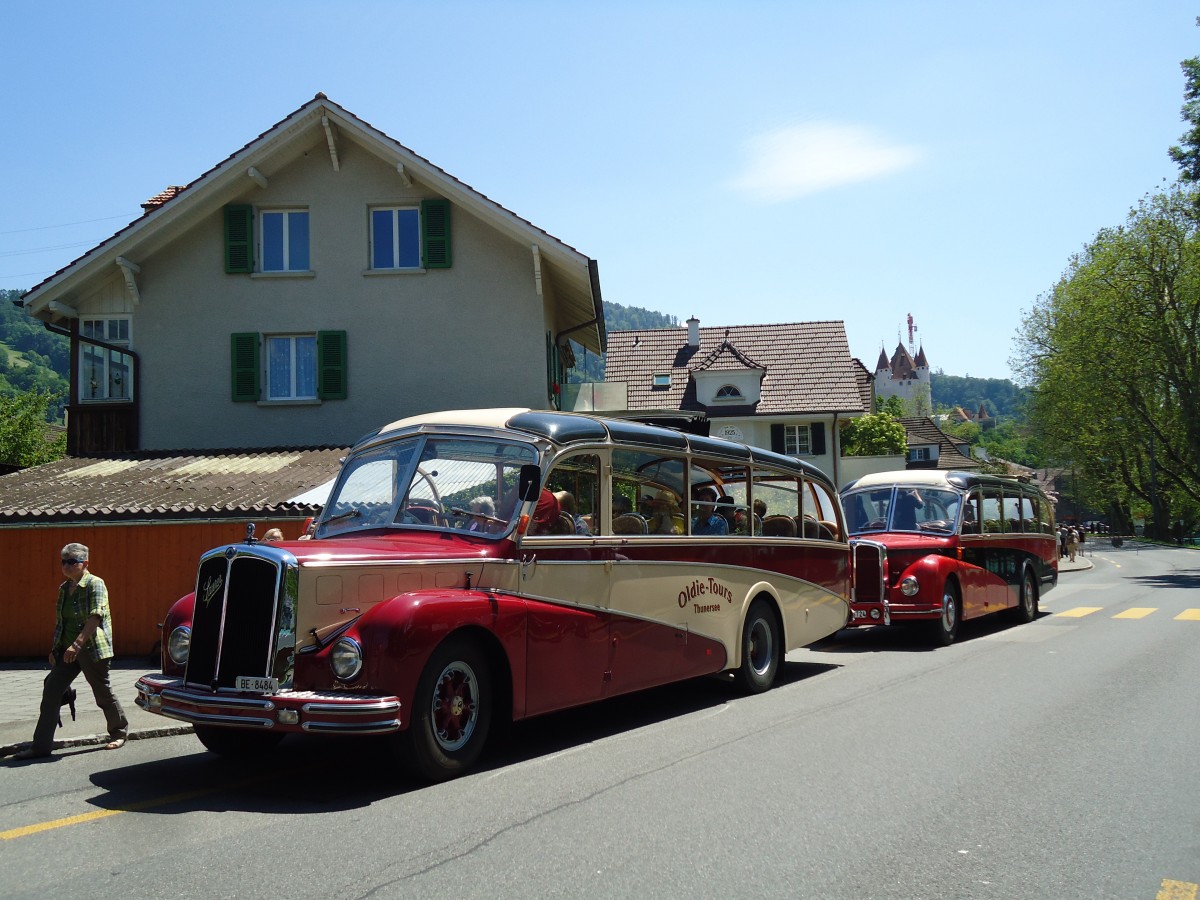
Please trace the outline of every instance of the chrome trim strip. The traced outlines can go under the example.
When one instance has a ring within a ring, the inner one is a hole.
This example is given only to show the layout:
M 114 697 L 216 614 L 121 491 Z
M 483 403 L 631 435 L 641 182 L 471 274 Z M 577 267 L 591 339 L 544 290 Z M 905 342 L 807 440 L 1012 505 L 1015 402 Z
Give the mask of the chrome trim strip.
M 253 698 L 232 697 L 227 695 L 207 694 L 197 694 L 189 691 L 169 688 L 164 688 L 159 695 L 164 699 L 170 699 L 212 708 L 233 709 L 245 709 L 260 710 L 265 712 L 274 710 L 276 706 L 272 701 Z
M 367 704 L 363 704 L 305 703 L 300 708 L 301 712 L 306 713 L 329 714 L 351 716 L 371 715 L 377 713 L 397 713 L 401 708 L 401 703 L 397 700 L 389 701 L 373 701 Z
M 193 723 L 247 726 L 264 729 L 270 729 L 274 727 L 273 720 L 248 717 L 241 717 L 202 713 L 165 706 L 161 707 L 161 714 L 174 719 Z
M 300 727 L 307 732 L 317 732 L 366 734 L 383 733 L 394 731 L 400 727 L 400 721 L 396 719 L 357 723 L 345 723 L 305 722 Z

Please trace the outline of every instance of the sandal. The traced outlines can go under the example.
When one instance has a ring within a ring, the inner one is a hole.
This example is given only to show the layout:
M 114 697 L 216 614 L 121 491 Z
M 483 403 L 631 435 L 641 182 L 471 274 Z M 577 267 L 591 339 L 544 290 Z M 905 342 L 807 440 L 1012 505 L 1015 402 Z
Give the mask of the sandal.
M 119 749 L 125 745 L 127 738 L 116 738 L 108 743 L 105 748 L 107 750 L 114 750 Z

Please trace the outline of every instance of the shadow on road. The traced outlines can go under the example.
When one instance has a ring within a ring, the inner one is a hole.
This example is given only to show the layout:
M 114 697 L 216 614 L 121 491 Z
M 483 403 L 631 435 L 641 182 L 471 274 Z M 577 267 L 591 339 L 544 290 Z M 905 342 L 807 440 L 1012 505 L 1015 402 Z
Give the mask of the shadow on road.
M 845 629 L 809 648 L 813 651 L 832 654 L 847 653 L 904 652 L 932 652 L 943 648 L 930 637 L 926 622 L 913 622 L 890 626 L 874 626 Z M 963 644 L 1022 626 L 1001 613 L 961 622 L 955 643 Z M 1035 620 L 1049 617 L 1051 613 L 1040 611 Z
M 385 737 L 344 737 L 290 735 L 266 756 L 235 761 L 206 752 L 196 740 L 194 753 L 132 765 L 122 765 L 114 752 L 111 768 L 92 774 L 92 782 L 106 792 L 91 800 L 98 808 L 168 815 L 200 811 L 235 811 L 271 814 L 309 814 L 356 809 L 414 790 L 434 789 L 409 777 L 397 762 L 391 741 Z M 743 696 L 730 676 L 712 676 L 640 692 L 516 723 L 493 740 L 477 771 L 490 771 L 737 701 Z M 838 668 L 833 664 L 789 661 L 781 667 L 776 690 Z

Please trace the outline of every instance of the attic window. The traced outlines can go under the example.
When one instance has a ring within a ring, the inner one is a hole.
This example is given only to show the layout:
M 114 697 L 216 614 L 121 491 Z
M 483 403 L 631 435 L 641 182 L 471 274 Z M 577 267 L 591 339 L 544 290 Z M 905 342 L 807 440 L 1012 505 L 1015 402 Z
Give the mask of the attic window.
M 669 373 L 654 374 L 652 384 L 654 388 L 662 388 L 669 387 L 671 382 L 671 377 Z
M 715 397 L 716 400 L 740 400 L 744 398 L 740 390 L 735 385 L 727 384 L 717 390 Z

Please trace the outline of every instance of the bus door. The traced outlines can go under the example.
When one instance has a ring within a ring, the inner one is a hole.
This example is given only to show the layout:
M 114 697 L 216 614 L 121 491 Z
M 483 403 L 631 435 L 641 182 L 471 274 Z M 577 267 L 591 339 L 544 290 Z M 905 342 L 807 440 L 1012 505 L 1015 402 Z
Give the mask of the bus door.
M 960 568 L 959 575 L 963 606 L 963 618 L 970 618 L 981 615 L 988 611 L 989 595 L 991 577 L 986 568 L 988 550 L 987 539 L 982 533 L 984 527 L 983 498 L 979 489 L 975 488 L 966 497 L 960 519 L 959 538 L 963 564 Z

